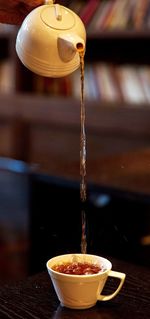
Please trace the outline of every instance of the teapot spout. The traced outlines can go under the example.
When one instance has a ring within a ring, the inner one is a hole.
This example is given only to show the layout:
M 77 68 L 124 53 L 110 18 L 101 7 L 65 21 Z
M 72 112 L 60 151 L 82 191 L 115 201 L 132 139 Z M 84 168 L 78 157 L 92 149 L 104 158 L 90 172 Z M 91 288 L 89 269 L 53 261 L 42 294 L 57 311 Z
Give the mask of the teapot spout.
M 58 37 L 58 49 L 59 55 L 62 61 L 65 62 L 70 62 L 74 57 L 77 52 L 84 52 L 85 50 L 85 43 L 84 39 L 83 39 L 77 35 L 72 35 L 68 34 L 70 35 L 62 35 Z

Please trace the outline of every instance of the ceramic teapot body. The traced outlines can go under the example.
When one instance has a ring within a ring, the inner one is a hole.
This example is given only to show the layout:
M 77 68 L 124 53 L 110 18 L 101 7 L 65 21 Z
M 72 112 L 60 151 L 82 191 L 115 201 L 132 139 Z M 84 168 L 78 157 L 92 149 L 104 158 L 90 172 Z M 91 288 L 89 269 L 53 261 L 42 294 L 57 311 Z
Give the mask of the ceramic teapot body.
M 39 7 L 30 12 L 23 22 L 18 32 L 16 42 L 16 51 L 22 63 L 33 72 L 43 76 L 52 77 L 63 77 L 75 71 L 80 66 L 80 61 L 79 52 L 81 51 L 85 52 L 86 33 L 84 25 L 79 17 L 72 10 L 60 5 L 51 3 L 53 4 L 46 4 Z

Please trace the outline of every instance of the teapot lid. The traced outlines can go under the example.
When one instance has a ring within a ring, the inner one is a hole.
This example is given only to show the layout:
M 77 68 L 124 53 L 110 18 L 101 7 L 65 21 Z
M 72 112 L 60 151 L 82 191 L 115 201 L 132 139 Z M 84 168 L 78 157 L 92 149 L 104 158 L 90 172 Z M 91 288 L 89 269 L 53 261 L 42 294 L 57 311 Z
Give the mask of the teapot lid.
M 44 6 L 43 10 L 42 10 L 40 15 L 43 22 L 48 26 L 54 29 L 63 30 L 67 30 L 72 28 L 75 24 L 75 14 L 69 9 L 65 7 L 58 4 L 52 4 L 54 5 L 50 5 Z

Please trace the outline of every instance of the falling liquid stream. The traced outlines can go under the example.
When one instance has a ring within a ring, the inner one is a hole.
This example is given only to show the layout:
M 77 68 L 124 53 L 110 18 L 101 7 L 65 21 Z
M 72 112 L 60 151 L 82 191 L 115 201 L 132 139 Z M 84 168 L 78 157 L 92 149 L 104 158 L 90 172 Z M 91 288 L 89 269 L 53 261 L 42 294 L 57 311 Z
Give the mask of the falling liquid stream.
M 84 51 L 82 50 L 83 51 L 79 51 L 80 59 L 80 68 L 81 88 L 81 100 L 80 119 L 81 123 L 80 132 L 80 174 L 81 178 L 80 185 L 80 195 L 81 205 L 85 207 L 84 202 L 85 204 L 87 196 L 86 183 L 86 142 L 85 123 L 85 112 L 84 93 Z M 87 251 L 87 247 L 86 228 L 86 217 L 85 208 L 82 208 L 81 211 L 82 232 L 81 237 L 81 253 L 85 254 Z

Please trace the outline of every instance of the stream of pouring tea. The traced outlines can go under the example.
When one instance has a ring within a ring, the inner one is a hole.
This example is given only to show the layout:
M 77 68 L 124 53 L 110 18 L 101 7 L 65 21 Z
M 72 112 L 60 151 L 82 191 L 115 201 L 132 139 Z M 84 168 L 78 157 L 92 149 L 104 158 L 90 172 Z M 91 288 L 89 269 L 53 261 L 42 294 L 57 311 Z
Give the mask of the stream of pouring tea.
M 87 248 L 86 229 L 86 215 L 85 210 L 83 207 L 85 206 L 84 204 L 86 200 L 87 195 L 86 192 L 86 142 L 85 123 L 85 112 L 84 93 L 84 51 L 80 51 L 79 53 L 80 57 L 80 67 L 81 87 L 81 101 L 80 118 L 81 122 L 80 133 L 80 173 L 81 177 L 80 186 L 80 198 L 82 207 L 81 211 L 82 226 L 81 243 L 81 253 L 85 254 L 86 252 L 87 254 Z

